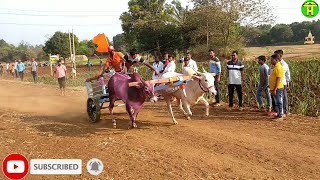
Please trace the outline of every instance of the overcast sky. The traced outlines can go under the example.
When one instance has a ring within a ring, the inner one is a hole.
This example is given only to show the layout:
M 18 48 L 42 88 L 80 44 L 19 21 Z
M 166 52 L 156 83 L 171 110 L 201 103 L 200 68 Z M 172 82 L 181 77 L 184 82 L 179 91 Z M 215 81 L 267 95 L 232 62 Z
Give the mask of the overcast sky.
M 57 31 L 69 32 L 67 31 L 73 29 L 80 40 L 91 39 L 96 35 L 100 33 L 105 33 L 110 39 L 117 34 L 122 33 L 121 23 L 119 19 L 121 13 L 128 10 L 128 0 L 117 0 L 113 1 L 109 0 L 93 0 L 89 1 L 71 0 L 57 0 L 53 1 L 37 0 L 1 0 L 0 13 L 0 38 L 15 45 L 22 41 L 27 42 L 33 45 L 42 44 Z M 301 13 L 301 6 L 304 0 L 269 0 L 271 6 L 275 8 L 273 12 L 276 17 L 277 15 L 276 23 L 288 23 L 306 21 L 311 19 L 304 17 Z M 193 5 L 186 0 L 181 0 L 183 6 L 187 5 L 191 6 Z M 317 17 L 312 20 L 320 19 L 320 14 Z M 319 4 L 320 4 L 320 0 L 316 0 Z

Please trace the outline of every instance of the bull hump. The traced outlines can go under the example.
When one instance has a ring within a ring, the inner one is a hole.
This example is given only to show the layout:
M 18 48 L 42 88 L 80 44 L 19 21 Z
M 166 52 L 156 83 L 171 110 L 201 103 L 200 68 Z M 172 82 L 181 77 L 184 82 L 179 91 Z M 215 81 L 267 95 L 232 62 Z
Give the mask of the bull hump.
M 135 73 L 133 73 L 131 78 L 131 82 L 142 82 L 143 81 L 140 75 L 141 74 Z

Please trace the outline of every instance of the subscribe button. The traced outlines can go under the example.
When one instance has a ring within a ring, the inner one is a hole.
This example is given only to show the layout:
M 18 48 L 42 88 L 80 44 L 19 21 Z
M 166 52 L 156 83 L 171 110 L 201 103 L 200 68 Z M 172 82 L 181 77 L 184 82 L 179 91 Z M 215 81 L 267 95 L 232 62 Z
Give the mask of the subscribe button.
M 50 174 L 69 175 L 81 174 L 82 172 L 82 160 L 80 159 L 31 159 L 30 164 L 30 174 L 41 174 L 46 175 Z

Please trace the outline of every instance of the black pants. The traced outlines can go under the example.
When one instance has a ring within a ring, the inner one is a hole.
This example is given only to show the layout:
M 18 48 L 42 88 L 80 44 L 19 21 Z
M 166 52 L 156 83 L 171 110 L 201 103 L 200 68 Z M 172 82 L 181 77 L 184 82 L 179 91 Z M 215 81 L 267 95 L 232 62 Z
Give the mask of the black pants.
M 236 89 L 239 101 L 239 107 L 243 107 L 242 91 L 242 85 L 230 84 L 228 86 L 229 105 L 229 107 L 233 107 L 233 102 L 234 92 L 235 87 Z
M 60 89 L 63 88 L 65 88 L 66 84 L 66 80 L 65 77 L 60 77 L 62 78 L 58 78 L 58 81 Z
M 214 85 L 216 89 L 217 93 L 217 95 L 215 97 L 216 103 L 220 103 L 221 99 L 220 91 L 218 79 L 218 76 L 215 76 L 215 80 Z
M 24 71 L 20 71 L 22 72 L 18 72 L 19 76 L 22 82 L 24 78 Z
M 32 71 L 32 75 L 34 83 L 38 82 L 37 81 L 37 72 L 36 71 Z

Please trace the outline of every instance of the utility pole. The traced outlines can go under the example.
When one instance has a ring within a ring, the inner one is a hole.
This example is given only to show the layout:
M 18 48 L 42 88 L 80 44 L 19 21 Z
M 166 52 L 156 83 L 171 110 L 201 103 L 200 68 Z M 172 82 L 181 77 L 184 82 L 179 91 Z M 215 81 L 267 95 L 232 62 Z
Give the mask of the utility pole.
M 72 62 L 73 61 L 72 52 L 71 38 L 70 31 L 68 31 L 69 37 L 69 44 L 70 50 L 69 48 L 70 52 L 70 61 Z
M 207 32 L 207 49 L 209 46 L 209 24 L 208 20 L 209 22 L 209 18 L 207 15 L 207 24 L 206 28 Z M 210 2 L 211 1 L 207 0 L 208 6 L 210 6 Z
M 209 27 L 208 18 L 207 21 L 207 49 L 209 46 Z
M 49 60 L 50 64 L 51 76 L 53 76 L 53 71 L 51 58 L 51 54 L 49 52 Z
M 75 49 L 74 34 L 73 30 L 72 28 L 73 40 L 73 62 L 74 74 L 75 72 L 74 76 L 76 77 L 76 56 Z

